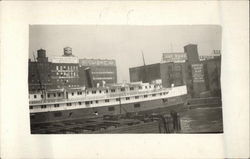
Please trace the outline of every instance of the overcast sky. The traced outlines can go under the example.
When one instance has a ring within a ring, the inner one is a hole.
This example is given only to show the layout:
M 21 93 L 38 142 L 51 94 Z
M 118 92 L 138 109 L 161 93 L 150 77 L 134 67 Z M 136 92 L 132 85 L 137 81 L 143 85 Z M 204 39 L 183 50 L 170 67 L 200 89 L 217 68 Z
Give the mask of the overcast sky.
M 63 48 L 67 46 L 72 47 L 72 51 L 74 55 L 80 58 L 89 58 L 112 59 L 116 60 L 118 76 L 118 82 L 125 80 L 129 81 L 129 67 L 139 66 L 143 65 L 143 61 L 141 52 L 143 51 L 146 64 L 157 63 L 161 61 L 162 53 L 167 52 L 184 52 L 184 46 L 191 43 L 198 45 L 198 51 L 199 55 L 208 55 L 212 54 L 212 50 L 221 50 L 221 33 L 222 31 L 220 27 L 211 25 L 195 26 L 188 25 L 184 26 L 109 26 L 91 25 L 84 26 L 64 25 L 30 25 L 30 39 L 29 56 L 32 60 L 33 58 L 32 52 L 36 55 L 36 51 L 41 48 L 45 49 L 47 53 L 47 57 L 51 58 L 57 56 L 61 56 L 63 53 Z

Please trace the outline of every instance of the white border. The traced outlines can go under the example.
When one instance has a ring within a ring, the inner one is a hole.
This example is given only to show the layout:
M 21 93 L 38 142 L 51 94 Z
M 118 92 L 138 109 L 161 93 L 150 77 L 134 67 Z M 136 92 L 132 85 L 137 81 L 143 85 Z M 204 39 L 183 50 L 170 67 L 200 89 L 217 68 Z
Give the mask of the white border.
M 249 50 L 248 5 L 247 1 L 187 1 L 170 1 L 166 2 L 162 1 L 156 2 L 150 1 L 146 2 L 142 1 L 137 2 L 127 1 L 120 2 L 100 1 L 96 2 L 84 1 L 80 2 L 76 1 L 68 2 L 69 1 L 54 2 L 45 1 L 25 2 L 16 1 L 6 2 L 1 2 L 1 100 L 1 158 L 59 158 L 200 158 L 249 157 L 249 82 Z M 224 129 L 225 133 L 209 135 L 202 134 L 198 135 L 106 135 L 30 135 L 28 101 L 27 79 L 28 67 L 27 68 L 29 33 L 28 35 L 29 24 L 84 24 L 99 25 L 103 24 L 126 25 L 178 25 L 201 24 L 212 24 L 221 25 L 223 30 L 222 53 L 222 82 Z

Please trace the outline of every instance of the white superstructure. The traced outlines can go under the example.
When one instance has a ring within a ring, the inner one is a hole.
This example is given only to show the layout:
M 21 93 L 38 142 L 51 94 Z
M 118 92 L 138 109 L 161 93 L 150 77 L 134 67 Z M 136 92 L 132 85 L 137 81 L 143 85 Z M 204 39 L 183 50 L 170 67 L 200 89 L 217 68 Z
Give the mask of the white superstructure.
M 103 87 L 88 89 L 83 88 L 71 89 L 62 89 L 54 90 L 43 92 L 34 92 L 29 94 L 30 104 L 30 112 L 33 113 L 54 111 L 85 108 L 99 107 L 115 105 L 133 103 L 153 100 L 160 99 L 164 99 L 173 97 L 187 94 L 186 86 L 181 86 L 169 88 L 164 88 L 159 84 L 153 84 L 138 82 L 133 83 L 110 85 Z

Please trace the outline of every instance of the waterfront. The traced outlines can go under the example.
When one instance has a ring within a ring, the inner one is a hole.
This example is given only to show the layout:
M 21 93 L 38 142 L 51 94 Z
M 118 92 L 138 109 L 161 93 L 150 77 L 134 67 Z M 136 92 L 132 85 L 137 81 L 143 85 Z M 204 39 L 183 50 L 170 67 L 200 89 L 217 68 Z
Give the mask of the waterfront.
M 118 119 L 112 118 L 106 119 L 99 117 L 88 119 L 89 120 L 83 119 L 68 121 L 34 125 L 31 126 L 31 130 L 32 134 L 93 134 L 91 133 L 98 134 L 103 133 L 112 134 L 116 133 L 120 134 L 124 134 L 128 133 L 132 134 L 139 133 L 159 133 L 159 125 L 157 120 L 151 120 L 150 116 L 146 117 L 149 114 L 153 114 L 164 115 L 169 114 L 172 109 L 178 112 L 180 116 L 181 131 L 174 133 L 223 133 L 222 106 L 219 104 L 209 103 L 211 104 L 194 105 L 190 105 L 189 107 L 182 105 L 162 109 L 158 109 L 144 112 L 142 112 L 138 115 L 133 117 Z

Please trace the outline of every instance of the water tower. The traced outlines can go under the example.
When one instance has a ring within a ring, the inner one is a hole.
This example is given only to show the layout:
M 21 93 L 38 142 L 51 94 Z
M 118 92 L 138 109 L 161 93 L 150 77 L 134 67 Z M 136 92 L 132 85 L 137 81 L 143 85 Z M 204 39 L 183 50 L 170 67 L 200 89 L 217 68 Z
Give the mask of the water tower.
M 72 53 L 72 48 L 70 47 L 65 47 L 64 50 L 64 56 L 73 56 Z

